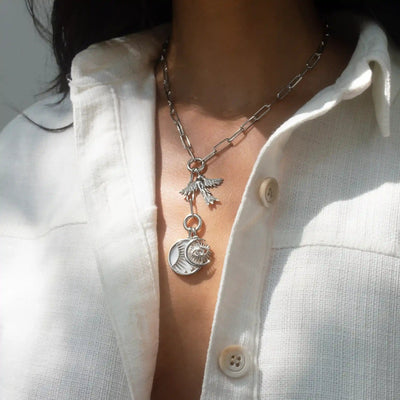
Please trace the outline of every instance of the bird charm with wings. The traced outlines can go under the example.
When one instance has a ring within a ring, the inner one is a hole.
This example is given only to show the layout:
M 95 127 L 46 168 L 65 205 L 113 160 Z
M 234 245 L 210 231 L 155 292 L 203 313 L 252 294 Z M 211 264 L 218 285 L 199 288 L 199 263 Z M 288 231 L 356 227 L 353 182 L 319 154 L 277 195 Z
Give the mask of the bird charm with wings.
M 224 182 L 222 178 L 213 179 L 207 178 L 199 172 L 197 172 L 197 176 L 198 177 L 194 178 L 194 173 L 191 174 L 190 180 L 188 184 L 185 188 L 180 191 L 181 194 L 184 195 L 185 199 L 189 201 L 189 200 L 198 190 L 203 197 L 207 205 L 212 205 L 219 200 L 211 194 L 209 188 L 213 188 L 219 186 Z

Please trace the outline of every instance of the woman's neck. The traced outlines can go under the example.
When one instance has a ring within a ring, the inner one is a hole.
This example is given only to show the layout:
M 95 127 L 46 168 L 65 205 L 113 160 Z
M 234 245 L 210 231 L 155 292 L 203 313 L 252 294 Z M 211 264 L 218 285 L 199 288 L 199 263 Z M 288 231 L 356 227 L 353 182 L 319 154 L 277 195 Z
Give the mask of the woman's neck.
M 174 15 L 168 60 L 171 83 L 177 103 L 199 106 L 206 112 L 216 116 L 229 118 L 243 115 L 255 109 L 304 68 L 305 62 L 314 51 L 322 38 L 323 24 L 315 10 L 311 0 L 199 0 L 195 1 L 175 0 L 173 4 Z

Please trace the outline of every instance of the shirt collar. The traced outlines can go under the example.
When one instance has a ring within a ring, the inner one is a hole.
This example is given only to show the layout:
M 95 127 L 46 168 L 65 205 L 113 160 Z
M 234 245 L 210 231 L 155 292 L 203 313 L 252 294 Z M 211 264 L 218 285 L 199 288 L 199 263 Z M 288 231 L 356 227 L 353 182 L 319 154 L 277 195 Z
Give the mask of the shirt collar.
M 365 91 L 368 87 L 372 85 L 372 93 L 377 123 L 381 134 L 385 137 L 390 136 L 390 111 L 391 99 L 393 96 L 392 84 L 391 63 L 388 46 L 388 40 L 383 30 L 375 23 L 369 20 L 359 20 L 360 31 L 358 43 L 349 63 L 334 85 L 336 90 L 340 93 L 341 100 L 345 100 L 353 98 Z

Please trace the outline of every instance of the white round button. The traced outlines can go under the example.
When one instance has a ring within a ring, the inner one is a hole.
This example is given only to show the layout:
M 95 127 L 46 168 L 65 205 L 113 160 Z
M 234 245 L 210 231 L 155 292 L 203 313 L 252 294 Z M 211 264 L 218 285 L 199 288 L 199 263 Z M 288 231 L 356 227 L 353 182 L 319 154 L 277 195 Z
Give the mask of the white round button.
M 276 179 L 271 177 L 267 177 L 261 184 L 259 190 L 259 195 L 262 202 L 265 207 L 270 207 L 275 201 L 278 196 L 279 188 L 278 183 Z
M 242 346 L 236 345 L 231 345 L 222 350 L 219 357 L 219 366 L 223 373 L 228 376 L 234 378 L 239 378 L 247 374 L 249 370 L 250 364 L 250 358 L 248 354 Z

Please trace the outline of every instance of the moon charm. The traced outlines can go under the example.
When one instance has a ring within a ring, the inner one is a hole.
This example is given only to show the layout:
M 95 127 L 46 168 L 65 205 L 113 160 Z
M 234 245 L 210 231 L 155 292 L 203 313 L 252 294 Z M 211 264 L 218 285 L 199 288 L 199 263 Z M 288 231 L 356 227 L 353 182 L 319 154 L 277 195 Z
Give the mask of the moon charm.
M 178 240 L 171 248 L 168 257 L 169 264 L 172 270 L 179 275 L 190 275 L 195 273 L 201 269 L 202 267 L 210 262 L 211 251 L 205 240 L 197 237 Z

